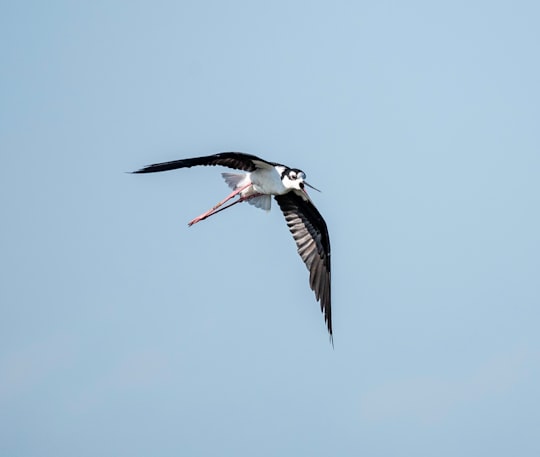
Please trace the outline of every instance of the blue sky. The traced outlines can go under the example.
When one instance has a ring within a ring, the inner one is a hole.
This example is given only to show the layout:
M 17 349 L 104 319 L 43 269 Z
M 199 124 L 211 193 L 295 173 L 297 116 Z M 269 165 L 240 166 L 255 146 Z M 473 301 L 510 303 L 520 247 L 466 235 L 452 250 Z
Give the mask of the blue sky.
M 280 455 L 407 456 L 539 456 L 540 384 L 540 239 L 540 133 L 539 5 L 534 1 L 402 2 L 168 2 L 27 2 L 0 3 L 0 117 L 1 185 L 0 454 L 14 456 Z M 242 204 L 188 229 L 186 223 L 229 192 L 216 167 L 146 175 L 125 174 L 146 164 L 225 151 L 243 151 L 305 170 L 308 181 L 324 192 L 311 195 L 329 225 L 332 245 L 335 349 L 329 344 L 322 317 L 308 284 L 308 276 L 276 204 L 270 214 Z

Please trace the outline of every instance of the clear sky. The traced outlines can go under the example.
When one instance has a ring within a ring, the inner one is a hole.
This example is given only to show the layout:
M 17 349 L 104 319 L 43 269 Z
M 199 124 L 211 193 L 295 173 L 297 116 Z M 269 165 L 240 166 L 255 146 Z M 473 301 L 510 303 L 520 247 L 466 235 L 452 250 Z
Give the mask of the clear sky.
M 540 7 L 537 1 L 335 1 L 78 1 L 1 1 L 0 6 L 0 196 L 1 200 L 0 313 L 0 456 L 166 456 L 540 456 L 540 275 Z M 305 170 L 308 181 L 323 191 L 311 195 L 328 224 L 332 241 L 335 350 L 331 346 L 304 267 L 276 204 L 268 214 L 245 203 L 188 229 L 187 222 L 229 193 L 218 168 L 201 168 L 148 175 L 125 174 L 149 163 L 222 152 L 242 151 Z

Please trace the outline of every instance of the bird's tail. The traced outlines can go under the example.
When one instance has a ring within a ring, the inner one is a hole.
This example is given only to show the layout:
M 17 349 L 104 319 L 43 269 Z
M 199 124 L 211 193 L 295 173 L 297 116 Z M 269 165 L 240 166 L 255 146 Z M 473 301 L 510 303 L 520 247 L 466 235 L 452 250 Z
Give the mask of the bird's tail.
M 222 176 L 229 187 L 234 190 L 245 185 L 249 183 L 249 178 L 247 174 L 242 174 L 230 173 L 224 172 L 226 173 L 222 173 Z
M 235 190 L 239 188 L 244 186 L 249 183 L 249 175 L 243 174 L 230 173 L 224 172 L 222 176 L 231 189 Z M 271 207 L 271 195 L 262 195 L 258 196 L 255 196 L 246 201 L 256 207 L 264 210 L 269 211 Z M 247 191 L 244 191 L 245 196 L 249 196 L 251 192 Z M 250 186 L 249 190 L 254 189 Z

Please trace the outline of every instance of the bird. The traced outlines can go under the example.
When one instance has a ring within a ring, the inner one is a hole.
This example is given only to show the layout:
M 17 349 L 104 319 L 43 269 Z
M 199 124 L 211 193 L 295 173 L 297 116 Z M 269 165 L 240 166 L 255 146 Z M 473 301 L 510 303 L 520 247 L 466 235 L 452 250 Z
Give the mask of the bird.
M 254 206 L 268 211 L 271 207 L 271 197 L 273 196 L 284 215 L 285 220 L 297 246 L 298 253 L 309 271 L 309 284 L 321 308 L 330 340 L 333 347 L 333 337 L 331 305 L 331 254 L 329 234 L 325 221 L 313 203 L 305 188 L 306 186 L 321 192 L 305 181 L 306 175 L 302 170 L 262 159 L 254 155 L 240 152 L 223 152 L 216 154 L 152 164 L 131 173 L 135 174 L 154 173 L 198 166 L 220 166 L 242 171 L 247 173 L 222 173 L 225 182 L 233 190 L 230 194 L 207 211 L 188 222 L 191 226 L 237 204 L 245 201 Z M 238 199 L 227 205 L 224 205 L 237 195 Z

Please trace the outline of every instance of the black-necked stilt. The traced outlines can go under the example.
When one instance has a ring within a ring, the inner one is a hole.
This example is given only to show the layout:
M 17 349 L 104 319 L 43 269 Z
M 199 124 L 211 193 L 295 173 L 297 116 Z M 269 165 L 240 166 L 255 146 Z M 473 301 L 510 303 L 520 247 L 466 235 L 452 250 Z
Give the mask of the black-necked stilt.
M 213 166 L 218 165 L 248 172 L 245 174 L 221 173 L 227 183 L 234 191 L 209 210 L 189 222 L 190 226 L 238 203 L 245 201 L 261 209 L 269 210 L 271 206 L 271 196 L 273 195 L 284 214 L 288 226 L 298 247 L 298 252 L 310 272 L 310 286 L 320 304 L 332 343 L 333 341 L 331 306 L 331 272 L 329 235 L 325 221 L 312 202 L 305 190 L 304 185 L 316 189 L 305 181 L 305 173 L 298 169 L 267 161 L 253 155 L 235 152 L 226 152 L 208 156 L 184 159 L 149 165 L 133 173 L 150 173 L 197 166 Z M 222 206 L 237 195 L 238 199 L 228 205 Z

